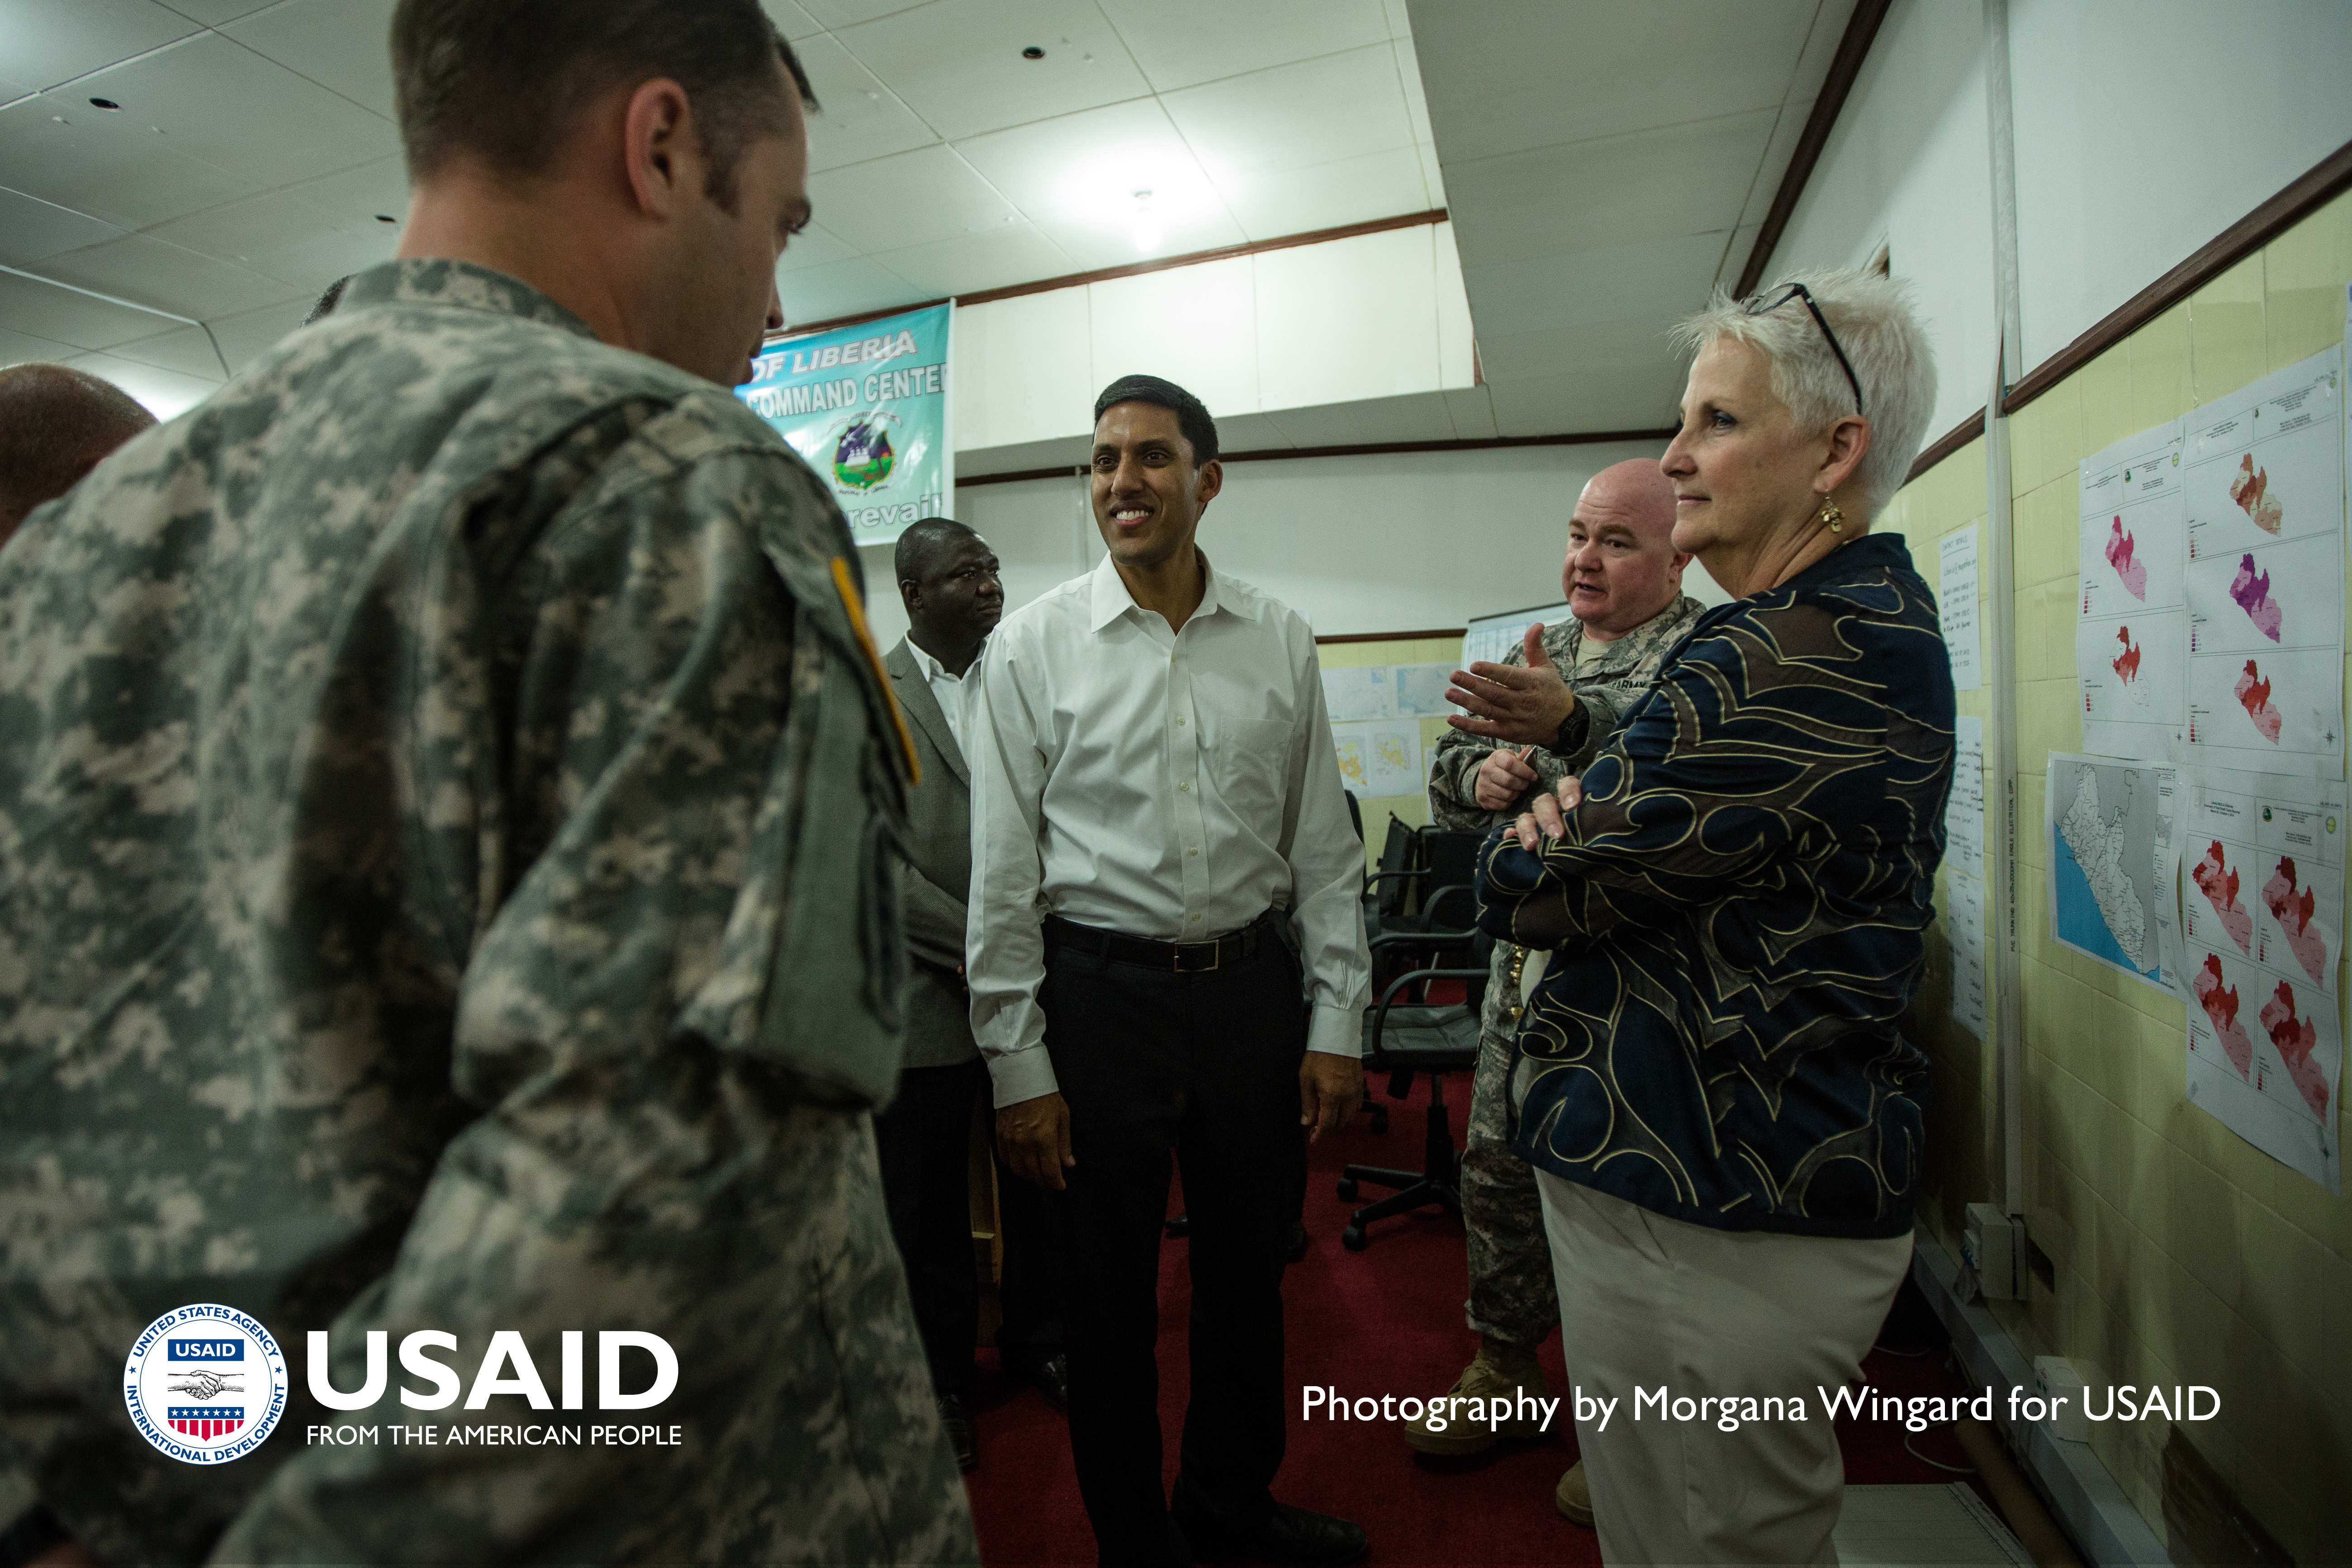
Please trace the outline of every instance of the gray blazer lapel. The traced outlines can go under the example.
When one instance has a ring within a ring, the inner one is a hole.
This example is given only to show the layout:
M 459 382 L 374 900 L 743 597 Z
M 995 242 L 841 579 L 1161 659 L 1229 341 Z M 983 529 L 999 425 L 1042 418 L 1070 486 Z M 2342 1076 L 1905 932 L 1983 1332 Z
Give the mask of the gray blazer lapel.
M 907 639 L 902 637 L 885 658 L 885 665 L 893 679 L 896 696 L 907 714 L 924 732 L 958 780 L 969 787 L 968 764 Z

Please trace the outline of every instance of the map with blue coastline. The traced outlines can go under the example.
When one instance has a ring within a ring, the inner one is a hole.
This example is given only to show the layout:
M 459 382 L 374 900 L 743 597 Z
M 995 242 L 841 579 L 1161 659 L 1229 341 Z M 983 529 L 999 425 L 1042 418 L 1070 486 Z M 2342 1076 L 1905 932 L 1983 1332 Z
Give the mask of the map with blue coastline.
M 2063 944 L 2158 987 L 2172 989 L 2164 970 L 2163 930 L 2173 922 L 2161 918 L 2159 898 L 2169 898 L 2169 883 L 2163 875 L 2171 832 L 2168 768 L 2053 755 L 2047 782 L 2053 937 Z

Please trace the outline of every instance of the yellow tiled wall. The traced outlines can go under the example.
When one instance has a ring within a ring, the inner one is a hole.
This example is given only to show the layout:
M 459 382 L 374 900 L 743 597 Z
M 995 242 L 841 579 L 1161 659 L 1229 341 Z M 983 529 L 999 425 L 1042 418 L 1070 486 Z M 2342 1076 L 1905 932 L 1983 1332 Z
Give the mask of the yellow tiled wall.
M 2043 782 L 2048 752 L 2082 749 L 2074 674 L 2077 462 L 2108 445 L 2342 342 L 2352 260 L 2352 195 L 2336 201 L 2019 412 L 2011 422 L 2016 647 L 2011 668 L 2018 721 L 2020 974 L 1994 981 L 2021 986 L 2027 1222 L 2032 1239 L 2054 1262 L 2055 1289 L 2034 1281 L 2031 1301 L 1993 1304 L 2022 1350 L 2087 1361 L 2116 1384 L 2211 1385 L 2222 1396 L 2220 1418 L 2183 1428 L 2263 1525 L 2303 1564 L 2352 1563 L 2352 1198 L 2337 1197 L 2251 1146 L 2186 1099 L 2184 1005 L 2053 944 L 2048 930 Z M 1925 1218 L 1955 1244 L 1965 1204 L 1996 1197 L 1998 1115 L 1993 1053 L 1948 1017 L 1948 957 L 1938 935 L 1910 1028 L 1934 1059 Z M 1986 455 L 1979 440 L 1921 476 L 1895 498 L 1883 524 L 1904 533 L 1925 576 L 1936 581 L 1937 539 L 1987 515 Z M 2094 1426 L 2094 1447 L 2162 1540 L 2160 1452 L 2169 1431 L 2160 1419 Z M 1961 712 L 1985 712 L 1983 692 L 1960 695 Z
M 1321 668 L 1334 669 L 1388 664 L 1458 663 L 1462 646 L 1461 636 L 1318 644 L 1318 656 Z M 1378 869 L 1378 859 L 1391 814 L 1411 826 L 1427 826 L 1430 816 L 1425 794 L 1359 799 L 1365 834 L 1368 871 Z M 1420 721 L 1424 751 L 1424 763 L 1448 729 L 1442 718 L 1426 718 Z

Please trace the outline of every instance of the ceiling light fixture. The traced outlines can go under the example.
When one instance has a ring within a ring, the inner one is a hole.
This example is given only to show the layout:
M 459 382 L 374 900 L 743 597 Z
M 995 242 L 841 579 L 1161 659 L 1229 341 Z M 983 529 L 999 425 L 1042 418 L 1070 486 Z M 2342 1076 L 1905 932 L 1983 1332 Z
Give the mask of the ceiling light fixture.
M 1029 60 L 1038 60 L 1044 58 L 1045 55 L 1045 50 L 1040 47 L 1033 45 L 1025 47 L 1021 51 L 1023 58 Z
M 398 220 L 395 216 L 378 213 L 375 216 L 377 222 L 388 225 L 396 225 Z
M 88 100 L 92 106 L 105 110 L 119 111 L 121 107 L 118 101 L 100 97 L 91 97 Z
M 1148 253 L 1159 247 L 1163 237 L 1158 216 L 1153 208 L 1153 190 L 1137 189 L 1133 194 L 1136 208 L 1133 230 L 1133 237 L 1139 250 Z

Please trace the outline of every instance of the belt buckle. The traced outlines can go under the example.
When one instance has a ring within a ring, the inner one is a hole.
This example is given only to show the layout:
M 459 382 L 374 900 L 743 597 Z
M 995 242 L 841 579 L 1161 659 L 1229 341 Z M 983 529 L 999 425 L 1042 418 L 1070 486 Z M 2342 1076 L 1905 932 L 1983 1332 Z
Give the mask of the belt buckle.
M 1213 941 L 1206 942 L 1174 943 L 1173 970 L 1179 973 L 1203 973 L 1218 969 L 1221 959 L 1221 942 Z M 1207 963 L 1188 962 L 1188 955 L 1196 956 L 1202 954 L 1206 955 Z

